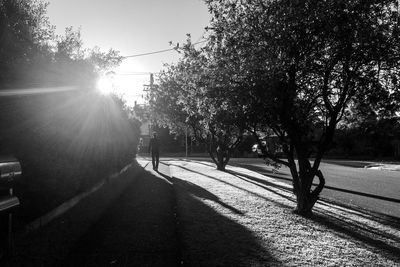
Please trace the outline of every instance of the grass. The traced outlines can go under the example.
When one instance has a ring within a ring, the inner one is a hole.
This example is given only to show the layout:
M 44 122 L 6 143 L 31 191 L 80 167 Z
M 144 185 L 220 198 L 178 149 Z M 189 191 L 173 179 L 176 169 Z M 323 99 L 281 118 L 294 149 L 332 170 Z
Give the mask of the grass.
M 260 174 L 238 167 L 229 167 L 230 174 L 218 171 L 208 162 L 171 161 L 165 162 L 169 164 L 177 196 L 179 222 L 182 227 L 183 259 L 192 266 L 364 266 L 400 266 L 400 230 L 398 222 L 388 222 L 370 213 L 366 213 L 323 202 L 316 205 L 314 209 L 314 216 L 311 220 L 291 213 L 295 206 L 295 201 L 291 193 L 283 189 L 285 185 Z

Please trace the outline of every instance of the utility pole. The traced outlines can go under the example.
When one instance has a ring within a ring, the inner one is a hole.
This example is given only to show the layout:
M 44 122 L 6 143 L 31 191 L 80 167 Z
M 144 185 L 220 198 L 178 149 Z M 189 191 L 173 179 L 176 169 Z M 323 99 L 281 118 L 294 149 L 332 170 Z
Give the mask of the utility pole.
M 188 157 L 188 141 L 187 140 L 188 136 L 188 132 L 187 125 L 186 124 L 185 139 L 186 155 L 186 160 Z
M 153 91 L 152 91 L 154 84 L 154 78 L 153 73 L 150 73 L 149 82 L 149 84 L 145 84 L 143 85 L 144 87 L 143 92 L 146 92 L 147 96 L 147 101 L 150 101 L 153 95 Z M 149 132 L 149 136 L 151 136 L 152 128 L 152 118 L 150 113 L 149 116 L 149 126 L 148 124 Z M 147 103 L 147 107 L 149 108 L 149 103 Z
M 151 90 L 154 83 L 154 80 L 153 73 L 150 73 L 150 90 Z

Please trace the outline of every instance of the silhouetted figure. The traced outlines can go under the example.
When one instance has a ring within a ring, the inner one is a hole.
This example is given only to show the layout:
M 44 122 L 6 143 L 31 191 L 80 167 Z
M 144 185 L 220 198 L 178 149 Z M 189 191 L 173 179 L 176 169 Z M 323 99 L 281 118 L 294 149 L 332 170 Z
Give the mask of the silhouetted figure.
M 153 136 L 150 140 L 149 147 L 149 153 L 151 153 L 152 159 L 153 170 L 158 170 L 159 160 L 159 145 L 160 147 L 159 141 L 157 137 L 157 135 L 154 131 Z

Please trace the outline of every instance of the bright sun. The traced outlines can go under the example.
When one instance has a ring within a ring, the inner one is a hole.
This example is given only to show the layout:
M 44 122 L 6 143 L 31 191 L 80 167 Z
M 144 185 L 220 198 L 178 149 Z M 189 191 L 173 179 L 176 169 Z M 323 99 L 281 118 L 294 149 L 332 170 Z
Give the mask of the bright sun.
M 107 76 L 101 76 L 97 82 L 97 88 L 101 94 L 102 94 L 106 95 L 111 93 L 114 91 L 114 87 L 113 82 L 111 78 Z
M 140 104 L 144 103 L 145 99 L 145 93 L 143 90 L 143 84 L 149 84 L 149 78 L 150 74 L 143 71 L 145 68 L 137 62 L 130 60 L 126 60 L 117 68 L 113 71 L 109 72 L 105 75 L 101 76 L 97 82 L 97 89 L 101 94 L 106 95 L 113 93 L 120 96 L 125 99 L 127 105 L 132 106 L 136 103 Z

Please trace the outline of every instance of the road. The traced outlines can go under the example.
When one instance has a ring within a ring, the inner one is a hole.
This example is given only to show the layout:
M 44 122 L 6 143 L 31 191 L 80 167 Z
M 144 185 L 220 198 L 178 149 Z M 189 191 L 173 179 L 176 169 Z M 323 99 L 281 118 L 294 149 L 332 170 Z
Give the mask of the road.
M 363 168 L 363 162 L 351 161 L 329 160 L 331 161 L 322 162 L 320 168 L 323 173 L 326 180 L 326 186 L 341 189 L 345 189 L 359 193 L 363 193 L 400 200 L 400 171 L 375 170 Z M 373 211 L 400 218 L 400 203 L 396 203 L 355 194 L 338 191 L 339 190 L 325 188 L 322 192 L 321 196 L 338 202 L 358 206 Z M 262 159 L 254 158 L 232 158 L 229 164 L 237 166 L 244 167 L 286 183 L 291 185 L 291 177 L 289 168 L 283 166 L 275 173 L 271 172 L 273 168 L 264 164 Z M 207 158 L 194 158 L 192 159 L 209 161 L 211 160 Z

